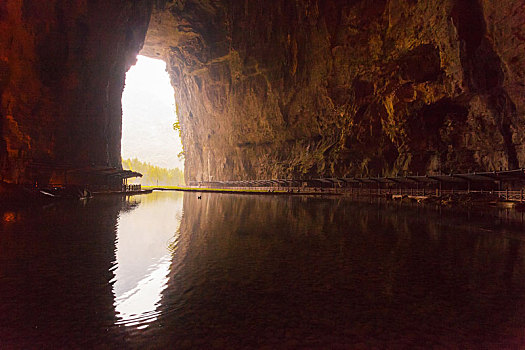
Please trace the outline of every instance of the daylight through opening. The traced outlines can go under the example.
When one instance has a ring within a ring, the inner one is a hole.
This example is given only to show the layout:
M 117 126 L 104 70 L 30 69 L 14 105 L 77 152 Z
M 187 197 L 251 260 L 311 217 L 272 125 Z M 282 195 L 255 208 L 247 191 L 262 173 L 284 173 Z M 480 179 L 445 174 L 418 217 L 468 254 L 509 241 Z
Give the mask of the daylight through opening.
M 128 183 L 136 183 L 145 186 L 175 186 L 183 184 L 184 161 L 178 155 L 183 151 L 179 134 L 172 126 L 179 121 L 176 112 L 173 88 L 170 83 L 169 75 L 166 70 L 166 64 L 163 60 L 149 58 L 144 56 L 138 56 L 136 65 L 132 66 L 126 75 L 126 81 L 122 99 L 122 163 L 124 168 L 142 173 L 144 177 L 134 179 Z

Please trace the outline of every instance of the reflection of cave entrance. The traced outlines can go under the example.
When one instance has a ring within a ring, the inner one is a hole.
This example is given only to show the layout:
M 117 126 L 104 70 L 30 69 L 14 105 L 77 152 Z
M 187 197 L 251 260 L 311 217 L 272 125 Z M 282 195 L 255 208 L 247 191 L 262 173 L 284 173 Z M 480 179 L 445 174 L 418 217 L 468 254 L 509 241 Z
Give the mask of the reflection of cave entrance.
M 138 180 L 144 185 L 177 185 L 178 180 L 182 181 L 183 161 L 177 156 L 182 150 L 179 134 L 173 128 L 174 123 L 178 121 L 175 111 L 174 93 L 164 61 L 143 56 L 138 56 L 136 65 L 131 67 L 126 76 L 126 82 L 122 99 L 122 148 L 123 168 L 129 169 L 143 173 L 144 177 Z M 179 173 L 161 170 L 180 168 Z

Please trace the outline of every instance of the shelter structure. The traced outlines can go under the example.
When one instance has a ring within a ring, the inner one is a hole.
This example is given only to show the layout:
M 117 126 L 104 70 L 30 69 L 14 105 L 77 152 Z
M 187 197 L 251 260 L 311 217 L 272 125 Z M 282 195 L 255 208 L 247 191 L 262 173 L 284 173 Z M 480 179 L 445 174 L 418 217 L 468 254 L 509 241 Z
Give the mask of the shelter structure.
M 127 182 L 129 178 L 142 177 L 142 174 L 134 171 L 120 169 L 113 167 L 103 166 L 76 167 L 66 164 L 56 164 L 44 162 L 33 162 L 29 168 L 34 181 L 33 185 L 36 187 L 60 187 L 77 186 L 98 192 L 103 191 L 127 191 L 128 187 Z

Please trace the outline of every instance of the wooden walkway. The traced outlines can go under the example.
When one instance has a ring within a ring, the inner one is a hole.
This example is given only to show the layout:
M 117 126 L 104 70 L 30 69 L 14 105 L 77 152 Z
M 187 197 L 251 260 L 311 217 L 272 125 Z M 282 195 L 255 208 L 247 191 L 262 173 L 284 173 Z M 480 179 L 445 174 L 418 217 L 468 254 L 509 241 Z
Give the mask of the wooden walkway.
M 145 194 L 152 193 L 153 190 L 149 189 L 139 189 L 139 190 L 119 191 L 95 191 L 91 193 L 95 196 L 106 195 L 127 195 L 125 196 L 134 195 Z
M 154 191 L 176 191 L 187 192 L 210 193 L 224 193 L 233 194 L 256 195 L 304 195 L 342 195 L 342 193 L 330 192 L 320 192 L 308 191 L 303 189 L 299 189 L 277 190 L 270 188 L 237 188 L 233 189 L 223 188 L 217 188 L 213 189 L 211 188 L 189 187 L 167 188 L 158 187 L 160 188 L 153 188 Z
M 476 193 L 496 195 L 503 200 L 510 201 L 525 201 L 525 169 L 497 171 L 449 174 L 410 175 L 386 177 L 371 177 L 296 179 L 244 180 L 240 181 L 216 181 L 190 182 L 191 190 L 207 189 L 211 191 L 215 190 L 230 191 L 246 191 L 253 190 L 263 192 L 273 191 L 289 193 L 371 195 L 375 196 L 394 195 L 426 196 L 430 195 L 441 196 L 457 194 L 472 194 Z

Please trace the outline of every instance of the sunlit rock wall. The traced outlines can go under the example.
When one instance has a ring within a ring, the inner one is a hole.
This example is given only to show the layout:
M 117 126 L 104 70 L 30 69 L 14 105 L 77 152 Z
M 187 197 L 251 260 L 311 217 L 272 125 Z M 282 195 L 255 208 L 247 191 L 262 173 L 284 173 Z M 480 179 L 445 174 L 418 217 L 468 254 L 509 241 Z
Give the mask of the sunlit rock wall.
M 62 1 L 56 0 L 0 0 L 0 180 L 11 182 L 46 181 L 53 174 L 41 166 L 73 166 L 106 165 L 120 167 L 121 109 L 121 97 L 126 69 L 135 62 L 136 54 L 142 46 L 152 7 L 151 0 Z
M 394 174 L 408 172 L 488 170 L 524 166 L 525 73 L 525 0 L 364 0 L 238 1 L 212 0 L 157 1 L 143 53 L 166 60 L 175 90 L 185 152 L 187 181 L 229 179 Z M 153 0 L 65 1 L 0 0 L 0 179 L 10 182 L 45 181 L 52 174 L 34 167 L 35 163 L 74 166 L 99 165 L 120 166 L 121 98 L 125 72 L 134 61 L 148 27 Z
M 435 0 L 389 0 L 217 1 L 187 0 L 173 1 L 154 13 L 143 53 L 167 60 L 175 91 L 185 150 L 187 180 L 215 180 L 226 179 L 360 175 L 462 171 L 519 167 L 525 164 L 523 132 L 525 115 L 525 0 Z

